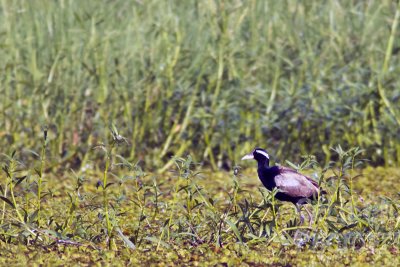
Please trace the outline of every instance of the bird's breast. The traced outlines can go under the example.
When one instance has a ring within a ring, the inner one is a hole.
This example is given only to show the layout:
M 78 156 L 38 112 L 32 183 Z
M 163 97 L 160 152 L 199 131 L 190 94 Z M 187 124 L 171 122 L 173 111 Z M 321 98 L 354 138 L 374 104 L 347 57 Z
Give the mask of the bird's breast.
M 264 169 L 258 169 L 258 174 L 259 178 L 264 186 L 269 190 L 272 191 L 276 186 L 275 180 L 274 179 L 275 175 L 274 173 Z

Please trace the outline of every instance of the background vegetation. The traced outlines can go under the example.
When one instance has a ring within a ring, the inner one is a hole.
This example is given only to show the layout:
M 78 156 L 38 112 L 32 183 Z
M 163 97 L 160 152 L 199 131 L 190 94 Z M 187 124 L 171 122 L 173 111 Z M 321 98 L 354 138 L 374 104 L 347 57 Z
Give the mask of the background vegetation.
M 274 1 L 83 1 L 3 1 L 1 8 L 0 55 L 2 59 L 0 78 L 1 102 L 1 146 L 6 147 L 39 149 L 40 127 L 49 125 L 49 150 L 53 162 L 86 161 L 91 147 L 107 137 L 109 123 L 113 121 L 130 144 L 121 154 L 152 168 L 165 170 L 172 155 L 191 155 L 197 162 L 205 162 L 214 168 L 232 166 L 234 161 L 257 145 L 265 147 L 278 159 L 294 159 L 303 153 L 314 154 L 321 160 L 329 160 L 331 156 L 329 148 L 338 144 L 363 147 L 374 164 L 397 164 L 400 159 L 399 61 L 396 3 L 392 1 L 330 1 L 326 2 Z
M 400 136 L 399 31 L 400 4 L 393 1 L 265 1 L 261 0 L 147 1 L 2 0 L 0 8 L 0 144 L 1 160 L 0 245 L 3 264 L 62 264 L 78 262 L 82 264 L 206 263 L 249 264 L 310 264 L 321 265 L 367 263 L 395 265 L 399 251 L 400 208 L 399 189 Z M 274 201 L 274 193 L 261 189 L 253 171 L 241 171 L 237 161 L 256 146 L 267 148 L 276 162 L 292 161 L 298 170 L 305 170 L 329 192 L 312 205 L 317 220 L 309 226 L 299 227 L 291 206 Z M 387 167 L 360 169 L 363 157 L 370 165 Z M 300 230 L 301 238 L 293 238 L 296 230 Z M 235 174 L 217 171 L 235 169 Z M 303 153 L 316 155 L 302 158 Z

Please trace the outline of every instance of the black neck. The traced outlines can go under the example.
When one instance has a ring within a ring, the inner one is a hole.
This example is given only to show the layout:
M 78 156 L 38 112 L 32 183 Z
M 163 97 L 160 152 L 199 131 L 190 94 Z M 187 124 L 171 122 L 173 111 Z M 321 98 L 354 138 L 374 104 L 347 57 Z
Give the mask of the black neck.
M 269 159 L 266 158 L 264 159 L 256 161 L 258 162 L 258 169 L 268 169 L 269 167 Z

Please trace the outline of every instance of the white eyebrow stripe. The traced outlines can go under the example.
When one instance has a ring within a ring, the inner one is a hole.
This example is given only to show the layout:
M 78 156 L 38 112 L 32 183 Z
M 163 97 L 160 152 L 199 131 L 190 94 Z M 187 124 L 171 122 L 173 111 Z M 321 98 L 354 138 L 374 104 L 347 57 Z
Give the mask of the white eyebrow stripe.
M 263 155 L 268 159 L 269 159 L 269 155 L 265 152 L 260 150 L 256 150 L 256 152 Z

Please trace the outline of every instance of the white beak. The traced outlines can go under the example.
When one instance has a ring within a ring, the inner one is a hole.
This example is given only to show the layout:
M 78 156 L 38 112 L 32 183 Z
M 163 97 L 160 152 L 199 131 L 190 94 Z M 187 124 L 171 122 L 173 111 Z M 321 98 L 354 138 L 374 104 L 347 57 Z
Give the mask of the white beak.
M 254 157 L 253 153 L 249 153 L 251 154 L 248 154 L 241 158 L 243 159 L 240 160 L 245 160 L 254 159 Z

